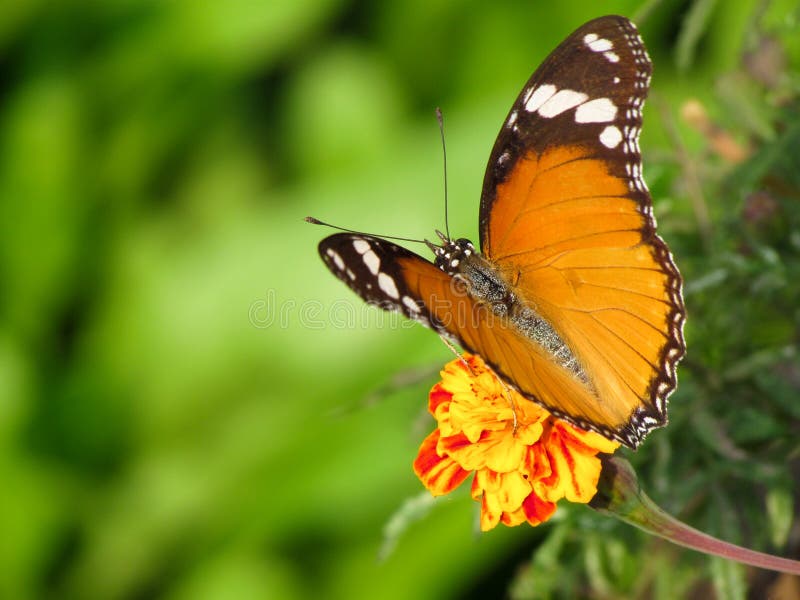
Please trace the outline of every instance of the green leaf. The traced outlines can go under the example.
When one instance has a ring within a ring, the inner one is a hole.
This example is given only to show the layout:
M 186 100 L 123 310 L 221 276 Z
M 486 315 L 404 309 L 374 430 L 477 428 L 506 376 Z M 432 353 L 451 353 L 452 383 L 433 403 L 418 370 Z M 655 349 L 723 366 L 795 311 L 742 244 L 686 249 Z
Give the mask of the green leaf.
M 776 487 L 768 490 L 766 496 L 766 503 L 767 515 L 769 523 L 770 539 L 774 547 L 779 548 L 785 547 L 791 530 L 794 519 L 794 496 L 790 488 L 783 487 Z
M 683 22 L 676 46 L 676 63 L 680 71 L 685 71 L 692 65 L 700 40 L 709 28 L 711 15 L 718 0 L 698 0 L 691 5 Z

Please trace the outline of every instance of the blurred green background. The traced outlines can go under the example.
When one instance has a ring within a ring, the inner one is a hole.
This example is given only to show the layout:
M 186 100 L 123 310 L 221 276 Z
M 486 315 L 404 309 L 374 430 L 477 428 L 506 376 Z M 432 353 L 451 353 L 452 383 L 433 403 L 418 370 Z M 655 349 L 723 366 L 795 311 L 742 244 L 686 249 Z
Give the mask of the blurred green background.
M 427 390 L 451 354 L 431 332 L 387 319 L 361 302 L 325 270 L 315 245 L 328 231 L 301 222 L 307 214 L 363 231 L 427 238 L 443 223 L 441 149 L 433 108 L 444 109 L 448 143 L 451 231 L 476 240 L 479 191 L 490 147 L 511 103 L 533 69 L 559 41 L 588 19 L 613 11 L 636 18 L 656 66 L 642 141 L 645 168 L 661 229 L 686 279 L 688 353 L 671 406 L 671 426 L 652 434 L 639 453 L 627 452 L 651 497 L 674 514 L 705 531 L 754 548 L 799 557 L 798 486 L 800 479 L 800 138 L 800 15 L 796 0 L 560 2 L 451 0 L 379 2 L 335 0 L 142 1 L 12 0 L 0 4 L 0 598 L 171 598 L 640 598 L 743 598 L 797 583 L 671 547 L 578 506 L 562 506 L 548 525 L 476 533 L 476 505 L 465 492 L 432 504 L 410 468 L 418 446 L 432 426 L 425 413 Z

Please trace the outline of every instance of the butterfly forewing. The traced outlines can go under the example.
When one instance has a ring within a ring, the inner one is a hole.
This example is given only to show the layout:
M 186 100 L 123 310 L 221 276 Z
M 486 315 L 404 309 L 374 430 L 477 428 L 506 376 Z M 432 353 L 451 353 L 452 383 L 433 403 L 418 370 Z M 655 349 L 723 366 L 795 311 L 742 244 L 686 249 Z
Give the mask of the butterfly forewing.
M 542 63 L 525 85 L 510 110 L 491 152 L 484 180 L 479 218 L 482 250 L 486 253 L 502 251 L 503 239 L 509 231 L 505 226 L 527 207 L 528 198 L 524 195 L 513 197 L 515 208 L 496 208 L 498 187 L 507 180 L 522 159 L 532 154 L 540 157 L 548 151 L 558 151 L 563 159 L 578 148 L 614 167 L 614 175 L 632 183 L 631 192 L 647 192 L 641 179 L 641 160 L 638 142 L 642 124 L 642 107 L 648 91 L 652 67 L 644 45 L 634 25 L 625 17 L 607 16 L 586 23 L 564 40 Z M 634 163 L 640 168 L 633 172 Z
M 443 285 L 449 285 L 451 278 L 420 256 L 400 246 L 376 237 L 358 234 L 340 233 L 328 237 L 321 241 L 318 248 L 320 256 L 331 271 L 361 297 L 365 302 L 386 310 L 399 312 L 441 333 L 448 333 L 441 322 L 433 316 L 432 309 L 437 299 L 429 293 L 424 299 L 412 283 L 423 273 L 442 281 Z
M 522 90 L 505 121 L 492 152 L 484 181 L 480 218 L 482 252 L 515 282 L 518 295 L 551 324 L 585 367 L 596 406 L 581 406 L 571 413 L 573 420 L 635 446 L 651 428 L 666 424 L 666 398 L 676 385 L 675 365 L 684 353 L 682 330 L 684 315 L 680 277 L 664 242 L 656 235 L 650 195 L 644 182 L 638 140 L 652 67 L 634 24 L 622 17 L 608 16 L 587 23 L 566 39 L 543 63 Z M 527 375 L 514 383 L 537 398 L 545 393 Z M 599 405 L 601 418 L 592 414 Z

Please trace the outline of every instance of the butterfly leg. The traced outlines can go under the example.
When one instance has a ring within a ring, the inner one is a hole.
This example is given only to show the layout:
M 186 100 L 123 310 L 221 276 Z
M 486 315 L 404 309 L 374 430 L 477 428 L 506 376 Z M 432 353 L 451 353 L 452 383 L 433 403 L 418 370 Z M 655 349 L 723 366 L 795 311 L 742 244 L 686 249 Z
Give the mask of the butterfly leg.
M 514 402 L 511 388 L 508 385 L 492 368 L 486 365 L 504 389 L 506 399 L 512 411 L 513 421 L 513 434 L 516 434 L 518 426 L 518 421 L 516 407 Z
M 440 335 L 441 340 L 462 363 L 474 377 L 475 373 L 467 361 L 456 346 L 451 342 L 444 336 Z
M 517 430 L 518 424 L 516 406 L 513 400 L 513 396 L 511 394 L 511 390 L 509 387 L 502 379 L 498 377 L 498 379 L 506 392 L 506 398 L 509 404 L 512 411 L 513 419 L 513 434 L 515 435 Z

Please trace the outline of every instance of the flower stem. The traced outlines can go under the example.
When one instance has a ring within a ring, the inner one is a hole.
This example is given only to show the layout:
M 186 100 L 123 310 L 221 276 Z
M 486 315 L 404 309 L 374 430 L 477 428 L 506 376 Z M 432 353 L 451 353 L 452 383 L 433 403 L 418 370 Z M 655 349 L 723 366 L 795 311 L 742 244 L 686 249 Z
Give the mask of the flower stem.
M 671 516 L 656 505 L 640 488 L 636 474 L 631 466 L 626 460 L 604 454 L 602 458 L 603 465 L 597 493 L 588 505 L 602 514 L 610 515 L 627 523 L 679 545 L 708 554 L 718 556 L 745 564 L 765 569 L 797 575 L 800 575 L 800 562 L 755 551 L 720 540 L 691 527 Z

